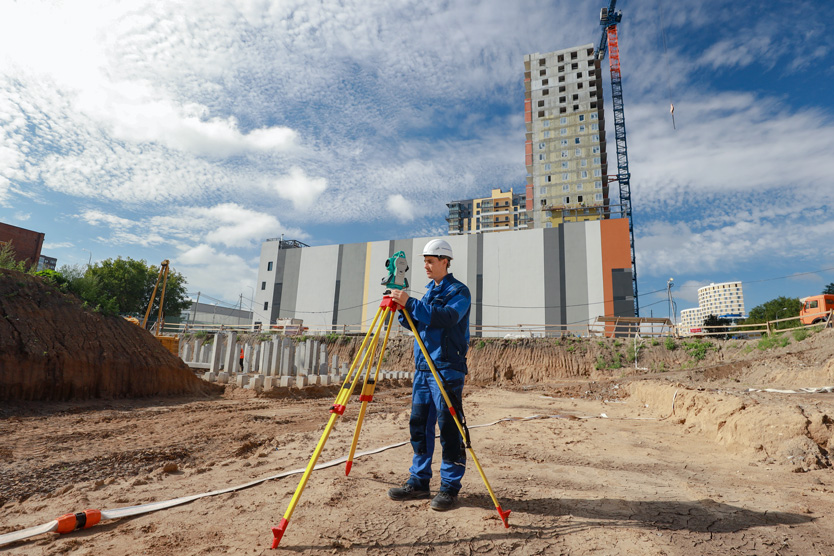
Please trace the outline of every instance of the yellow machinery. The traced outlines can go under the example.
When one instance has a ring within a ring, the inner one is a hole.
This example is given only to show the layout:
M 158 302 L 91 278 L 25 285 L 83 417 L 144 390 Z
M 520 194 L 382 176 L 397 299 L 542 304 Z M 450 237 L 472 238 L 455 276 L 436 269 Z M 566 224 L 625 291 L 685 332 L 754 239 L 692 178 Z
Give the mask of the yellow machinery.
M 177 336 L 162 336 L 162 330 L 164 325 L 163 314 L 163 306 L 169 270 L 169 260 L 164 260 L 161 264 L 156 283 L 143 320 L 141 324 L 142 328 L 146 328 L 149 315 L 161 280 L 162 286 L 160 294 L 158 320 L 157 318 L 155 336 L 162 344 L 167 349 L 174 355 L 178 355 L 179 339 Z

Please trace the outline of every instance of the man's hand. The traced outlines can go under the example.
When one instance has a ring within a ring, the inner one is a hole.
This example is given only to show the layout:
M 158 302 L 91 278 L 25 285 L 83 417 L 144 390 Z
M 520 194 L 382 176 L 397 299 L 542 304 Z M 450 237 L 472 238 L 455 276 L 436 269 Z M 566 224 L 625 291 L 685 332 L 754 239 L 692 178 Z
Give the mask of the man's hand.
M 393 300 L 398 304 L 404 307 L 409 297 L 408 293 L 403 290 L 392 290 L 391 296 Z

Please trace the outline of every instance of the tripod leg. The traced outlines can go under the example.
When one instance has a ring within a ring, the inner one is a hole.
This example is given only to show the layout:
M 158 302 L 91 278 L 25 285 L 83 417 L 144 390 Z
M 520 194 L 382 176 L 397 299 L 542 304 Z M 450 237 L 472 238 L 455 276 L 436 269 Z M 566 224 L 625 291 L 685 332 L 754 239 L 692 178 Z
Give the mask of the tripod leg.
M 466 435 L 449 397 L 442 384 L 442 381 L 408 311 L 403 306 L 402 311 L 406 318 L 417 342 L 429 367 L 447 406 L 462 437 L 465 439 Z M 500 505 L 471 446 L 466 446 L 469 452 L 496 508 L 506 528 L 510 527 L 509 526 L 507 519 L 512 510 L 503 510 Z
M 373 378 L 369 380 L 369 377 L 372 360 L 370 361 L 366 372 L 365 379 L 360 397 L 361 406 L 345 469 L 345 475 L 348 476 L 351 470 L 359 436 L 368 404 L 372 400 L 381 365 L 385 352 L 395 312 L 391 310 L 388 320 L 388 326 L 386 330 L 385 336 L 379 356 L 375 373 Z
M 359 371 L 352 377 L 360 359 L 362 363 L 359 367 L 360 371 L 369 355 L 370 350 L 364 353 L 363 358 L 363 351 L 369 340 L 374 334 L 375 326 L 378 332 L 385 318 L 379 319 L 385 310 L 380 307 L 351 365 L 350 369 L 330 411 L 331 415 L 311 458 L 302 476 L 286 511 L 278 526 L 272 528 L 273 536 L 272 549 L 277 548 L 285 532 L 295 508 L 331 432 L 339 416 L 343 414 L 348 400 L 358 380 Z

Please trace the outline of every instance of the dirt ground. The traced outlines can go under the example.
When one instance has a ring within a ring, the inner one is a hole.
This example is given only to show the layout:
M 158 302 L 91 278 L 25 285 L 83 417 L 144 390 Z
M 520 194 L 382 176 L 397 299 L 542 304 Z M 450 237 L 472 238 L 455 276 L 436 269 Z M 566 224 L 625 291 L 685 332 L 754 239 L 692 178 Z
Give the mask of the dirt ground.
M 405 481 L 411 453 L 409 444 L 357 459 L 348 478 L 343 464 L 313 472 L 278 550 L 271 552 L 272 527 L 278 525 L 298 484 L 299 474 L 145 515 L 105 521 L 89 529 L 65 535 L 50 533 L 0 548 L 0 555 L 71 554 L 75 555 L 320 554 L 600 554 L 683 555 L 729 554 L 834 555 L 834 476 L 827 452 L 833 445 L 834 394 L 780 394 L 746 391 L 751 387 L 820 386 L 834 374 L 834 331 L 827 331 L 800 347 L 793 345 L 756 360 L 642 376 L 467 387 L 464 402 L 469 426 L 511 417 L 554 416 L 505 422 L 471 430 L 474 450 L 503 508 L 513 510 L 505 530 L 470 457 L 459 506 L 446 514 L 430 510 L 428 501 L 393 502 L 385 491 Z M 222 397 L 7 404 L 0 411 L 0 535 L 47 522 L 62 514 L 91 508 L 114 509 L 226 488 L 306 466 L 328 419 L 335 389 L 294 390 L 293 396 L 269 397 L 229 387 Z M 380 385 L 363 426 L 359 452 L 408 440 L 409 385 Z M 324 447 L 320 463 L 347 455 L 360 404 L 352 400 Z

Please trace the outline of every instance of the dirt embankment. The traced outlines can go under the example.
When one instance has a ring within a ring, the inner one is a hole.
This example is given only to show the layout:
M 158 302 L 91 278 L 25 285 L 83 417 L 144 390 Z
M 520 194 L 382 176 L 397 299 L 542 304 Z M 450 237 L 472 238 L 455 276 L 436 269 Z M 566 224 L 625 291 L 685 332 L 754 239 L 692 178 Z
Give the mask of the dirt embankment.
M 39 278 L 13 271 L 0 270 L 0 400 L 62 400 L 104 397 L 109 398 L 192 394 L 203 395 L 223 390 L 196 377 L 179 358 L 172 355 L 149 333 L 119 317 L 109 317 L 84 308 L 77 298 L 45 283 Z

